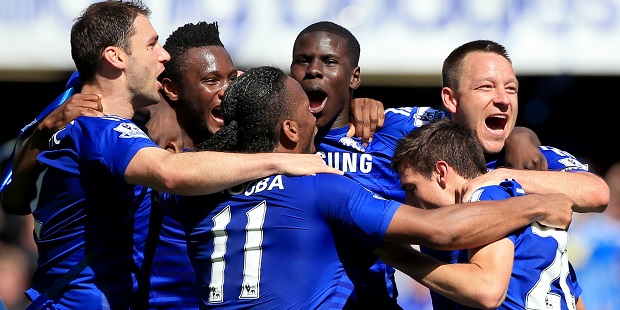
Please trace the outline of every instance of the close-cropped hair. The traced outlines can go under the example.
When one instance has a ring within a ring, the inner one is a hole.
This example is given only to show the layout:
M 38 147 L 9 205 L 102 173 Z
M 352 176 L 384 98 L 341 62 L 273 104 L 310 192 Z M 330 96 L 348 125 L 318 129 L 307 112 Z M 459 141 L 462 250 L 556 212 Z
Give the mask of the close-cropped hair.
M 344 39 L 346 43 L 347 47 L 347 51 L 350 55 L 351 63 L 353 67 L 357 67 L 359 62 L 360 54 L 360 45 L 358 41 L 352 33 L 344 27 L 330 21 L 321 21 L 312 24 L 303 29 L 297 36 L 295 41 L 294 46 L 296 46 L 301 36 L 307 33 L 320 32 L 325 32 L 333 34 L 338 36 Z
M 445 161 L 461 176 L 467 179 L 471 179 L 487 171 L 483 149 L 474 135 L 470 130 L 456 122 L 446 119 L 442 119 L 417 128 L 400 140 L 396 148 L 391 165 L 392 169 L 400 173 L 406 169 L 410 169 L 430 179 L 438 161 Z
M 188 51 L 192 48 L 212 46 L 217 46 L 224 47 L 219 35 L 219 31 L 217 22 L 209 23 L 202 21 L 197 23 L 188 23 L 175 30 L 167 39 L 163 47 L 170 55 L 170 61 L 164 64 L 165 70 L 158 78 L 168 78 L 173 81 L 179 81 L 189 66 Z
M 512 62 L 505 47 L 500 44 L 490 40 L 476 40 L 465 43 L 453 50 L 443 62 L 442 71 L 442 86 L 454 89 L 458 89 L 463 65 L 463 61 L 468 54 L 476 52 L 489 53 L 494 53 L 503 57 L 512 65 Z
M 218 131 L 207 141 L 198 144 L 197 149 L 202 150 L 227 151 L 248 153 L 269 152 L 275 151 L 279 138 L 281 123 L 291 115 L 291 105 L 285 83 L 288 75 L 279 68 L 271 66 L 252 67 L 247 70 L 229 85 L 221 102 L 222 113 L 226 126 Z
M 129 0 L 107 0 L 92 4 L 85 9 L 75 20 L 71 30 L 71 53 L 82 82 L 87 82 L 93 79 L 95 75 L 105 49 L 110 46 L 115 46 L 123 49 L 126 53 L 131 54 L 130 38 L 135 32 L 134 21 L 140 14 L 149 17 L 151 13 L 150 9 L 139 0 L 127 1 Z

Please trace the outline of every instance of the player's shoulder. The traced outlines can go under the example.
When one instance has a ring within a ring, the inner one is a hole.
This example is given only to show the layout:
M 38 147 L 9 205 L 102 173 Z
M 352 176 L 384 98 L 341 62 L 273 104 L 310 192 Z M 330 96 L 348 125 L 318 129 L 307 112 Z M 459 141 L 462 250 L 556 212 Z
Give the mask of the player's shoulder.
M 511 197 L 521 196 L 525 194 L 521 185 L 513 179 L 506 179 L 499 184 L 493 185 L 487 185 L 479 188 L 474 191 L 470 197 L 468 201 L 500 200 L 505 199 Z
M 121 117 L 113 115 L 98 117 L 102 126 L 109 130 L 113 131 L 116 136 L 117 134 L 119 138 L 142 138 L 149 139 L 148 135 L 135 123 L 131 120 Z
M 111 116 L 95 117 L 84 116 L 76 118 L 73 122 L 73 128 L 69 134 L 73 136 L 73 140 L 82 145 L 89 144 L 95 144 L 102 148 L 110 148 L 108 152 L 120 152 L 121 147 L 125 149 L 140 145 L 140 147 L 153 146 L 158 146 L 150 140 L 148 136 L 143 130 L 130 120 L 116 116 Z
M 128 128 L 137 127 L 137 125 L 130 120 L 125 118 L 113 115 L 107 115 L 99 117 L 85 116 L 80 116 L 70 122 L 68 126 L 73 126 L 81 128 L 91 128 L 95 130 L 99 130 L 108 127 L 114 128 L 120 125 L 122 126 Z M 121 124 L 126 124 L 122 125 Z
M 547 160 L 549 170 L 558 171 L 589 171 L 588 164 L 582 162 L 569 152 L 562 150 L 552 146 L 538 146 L 539 149 L 543 155 Z
M 55 145 L 60 143 L 60 140 L 65 139 L 85 141 L 87 137 L 98 139 L 104 132 L 109 131 L 120 124 L 123 119 L 118 117 L 105 116 L 103 117 L 80 116 L 70 121 L 65 127 L 53 134 L 51 142 Z
M 448 112 L 443 111 L 430 107 L 411 106 L 409 107 L 389 108 L 385 110 L 385 123 L 395 122 L 404 119 L 411 119 L 417 127 L 440 119 L 448 118 L 449 116 Z
M 314 174 L 307 178 L 309 182 L 313 182 L 315 187 L 317 191 L 320 195 L 333 195 L 338 193 L 349 192 L 353 189 L 359 187 L 363 187 L 359 182 L 353 179 L 346 176 L 336 174 L 326 173 L 321 173 L 319 174 Z
M 508 178 L 501 182 L 499 185 L 509 197 L 514 197 L 521 196 L 525 195 L 525 192 L 521 184 L 519 183 L 515 180 L 511 178 Z
M 337 174 L 327 173 L 316 173 L 318 174 L 313 174 L 301 177 L 301 179 L 302 179 L 308 182 L 315 182 L 319 183 L 326 182 L 343 183 L 347 183 L 353 181 L 353 180 L 345 176 Z
M 80 116 L 76 118 L 73 122 L 79 123 L 82 124 L 92 124 L 99 123 L 106 124 L 110 123 L 129 122 L 133 122 L 130 120 L 119 116 L 113 115 L 103 115 L 105 116 L 100 116 L 96 117 L 92 116 Z

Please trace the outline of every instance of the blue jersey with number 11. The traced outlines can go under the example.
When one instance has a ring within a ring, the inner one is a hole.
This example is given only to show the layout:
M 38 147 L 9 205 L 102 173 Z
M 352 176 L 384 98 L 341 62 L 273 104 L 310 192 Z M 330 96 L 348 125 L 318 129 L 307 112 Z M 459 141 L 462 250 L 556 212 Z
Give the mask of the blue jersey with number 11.
M 373 249 L 381 243 L 390 222 L 400 203 L 382 198 L 363 187 L 357 182 L 342 176 L 331 174 L 320 174 L 302 177 L 291 177 L 276 175 L 253 182 L 249 182 L 214 195 L 190 197 L 163 194 L 162 204 L 177 208 L 183 213 L 182 220 L 186 235 L 189 255 L 196 274 L 201 309 L 246 309 L 250 308 L 275 309 L 341 309 L 349 297 L 361 271 L 367 270 L 373 262 L 370 258 Z M 357 239 L 364 247 L 349 247 L 349 240 Z

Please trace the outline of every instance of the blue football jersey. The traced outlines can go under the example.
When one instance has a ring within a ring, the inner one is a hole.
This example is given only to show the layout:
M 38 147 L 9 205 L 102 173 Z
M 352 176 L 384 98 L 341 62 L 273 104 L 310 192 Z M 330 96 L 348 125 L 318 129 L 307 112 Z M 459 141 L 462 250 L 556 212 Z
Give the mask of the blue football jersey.
M 404 202 L 405 197 L 397 173 L 390 168 L 391 163 L 398 141 L 414 129 L 433 121 L 447 117 L 445 112 L 426 107 L 407 107 L 403 108 L 393 108 L 385 110 L 385 118 L 384 125 L 374 134 L 371 142 L 365 147 L 361 144 L 361 139 L 354 137 L 345 137 L 349 127 L 333 129 L 323 135 L 316 135 L 315 142 L 317 151 L 323 158 L 327 164 L 345 172 L 346 176 L 356 180 L 369 189 L 386 198 Z
M 385 199 L 363 187 L 357 182 L 341 176 L 329 174 L 319 174 L 303 177 L 291 177 L 276 175 L 243 184 L 217 194 L 205 196 L 181 196 L 162 194 L 163 208 L 172 207 L 183 213 L 182 222 L 185 230 L 190 258 L 195 270 L 201 308 L 242 309 L 252 308 L 275 309 L 341 309 L 352 292 L 354 283 L 359 281 L 358 270 L 367 270 L 372 263 L 372 250 L 381 243 L 391 219 L 401 203 Z M 355 238 L 365 247 L 352 249 L 348 242 Z
M 150 259 L 152 264 L 149 270 L 150 278 L 149 296 L 148 297 L 149 309 L 182 309 L 187 310 L 199 308 L 194 270 L 188 256 L 185 233 L 179 217 L 180 213 L 176 207 L 167 205 L 162 207 L 155 203 L 152 208 L 151 220 L 157 219 L 160 223 L 157 227 L 151 226 L 155 231 L 149 241 L 149 245 L 155 243 L 155 248 L 150 253 L 146 259 Z
M 124 171 L 136 152 L 145 147 L 157 147 L 142 130 L 129 120 L 113 116 L 101 117 L 79 117 L 55 134 L 50 141 L 50 149 L 39 154 L 38 161 L 45 167 L 37 182 L 37 196 L 31 205 L 35 223 L 34 236 L 38 249 L 38 267 L 34 276 L 32 288 L 27 291 L 29 298 L 34 299 L 43 294 L 62 276 L 75 265 L 86 263 L 85 255 L 93 259 L 53 300 L 48 301 L 48 306 L 69 309 L 91 309 L 128 308 L 134 300 L 141 268 L 151 202 L 150 189 L 125 183 Z
M 581 163 L 572 155 L 569 153 L 550 146 L 539 146 L 539 148 L 547 160 L 548 164 L 548 169 L 552 171 L 588 171 L 588 166 Z M 447 251 L 433 250 L 422 246 L 421 251 L 434 257 L 444 262 L 448 262 L 467 261 L 467 251 Z M 457 304 L 453 301 L 448 299 L 432 291 L 430 291 L 434 309 L 457 309 Z M 498 167 L 504 166 L 504 157 L 500 156 L 492 161 L 487 162 L 487 169 L 492 170 Z M 571 272 L 571 281 L 577 297 L 581 294 L 581 289 L 577 282 L 576 276 L 570 264 L 569 265 Z
M 581 289 L 578 285 L 572 267 L 568 261 L 568 231 L 542 226 L 536 222 L 505 237 L 514 243 L 514 259 L 512 272 L 505 301 L 498 309 L 547 309 L 566 310 L 575 309 L 575 300 L 581 294 Z M 523 190 L 519 184 L 513 180 L 507 180 L 498 185 L 479 188 L 472 195 L 469 201 L 498 200 L 524 195 Z M 431 254 L 445 261 L 449 259 L 451 263 L 463 263 L 468 262 L 467 250 L 460 251 L 426 251 Z M 438 294 L 432 293 L 434 309 L 472 309 L 453 302 Z M 436 256 L 443 252 L 443 256 Z
M 145 259 L 153 262 L 148 270 L 149 276 L 148 309 L 182 309 L 186 310 L 199 309 L 199 305 L 194 270 L 188 255 L 185 234 L 180 218 L 181 214 L 176 207 L 157 203 L 161 199 L 155 199 L 152 209 L 151 220 L 153 222 L 151 235 L 147 244 L 154 249 L 147 252 Z M 184 152 L 190 152 L 190 149 L 184 149 Z
M 371 142 L 365 147 L 361 144 L 361 139 L 354 137 L 345 137 L 349 127 L 333 129 L 323 135 L 316 134 L 315 141 L 317 151 L 323 158 L 327 164 L 345 172 L 346 176 L 359 182 L 367 188 L 386 198 L 405 203 L 405 194 L 401 187 L 397 173 L 390 168 L 391 163 L 398 141 L 411 131 L 430 122 L 448 117 L 448 113 L 428 107 L 404 107 L 386 109 L 384 125 L 374 134 Z M 372 307 L 381 307 L 382 309 L 399 308 L 394 301 L 398 294 L 396 288 L 394 274 L 395 270 L 376 258 L 376 262 L 365 275 L 366 281 L 356 287 L 355 295 L 351 298 L 351 303 Z

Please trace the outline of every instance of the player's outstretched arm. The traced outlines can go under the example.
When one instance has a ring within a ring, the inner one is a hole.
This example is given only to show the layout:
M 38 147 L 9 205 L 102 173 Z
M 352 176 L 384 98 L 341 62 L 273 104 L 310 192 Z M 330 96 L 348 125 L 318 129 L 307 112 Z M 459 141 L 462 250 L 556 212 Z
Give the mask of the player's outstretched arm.
M 609 187 L 605 181 L 599 176 L 593 173 L 584 171 L 566 172 L 560 171 L 547 171 L 521 170 L 502 168 L 498 168 L 480 176 L 468 182 L 463 188 L 467 192 L 486 184 L 496 184 L 500 181 L 509 178 L 516 179 L 527 193 L 545 194 L 550 193 L 561 193 L 566 195 L 575 201 L 574 212 L 603 212 L 606 208 L 609 202 Z M 466 198 L 469 193 L 464 193 Z
M 397 210 L 389 225 L 384 241 L 423 245 L 433 249 L 446 250 L 475 248 L 500 239 L 517 229 L 536 221 L 553 228 L 567 229 L 572 219 L 572 209 L 575 204 L 569 197 L 563 194 L 550 194 L 542 195 L 532 194 L 528 195 L 493 201 L 481 201 L 462 203 L 436 209 L 425 210 L 414 207 L 403 205 Z
M 126 181 L 131 184 L 140 184 L 162 192 L 183 195 L 202 195 L 211 194 L 234 186 L 244 182 L 276 174 L 294 175 L 298 176 L 319 173 L 333 173 L 343 175 L 342 171 L 326 165 L 320 156 L 316 154 L 260 153 L 254 154 L 214 152 L 207 151 L 172 154 L 160 148 L 150 147 L 139 150 L 129 164 L 125 172 Z

